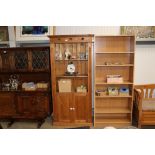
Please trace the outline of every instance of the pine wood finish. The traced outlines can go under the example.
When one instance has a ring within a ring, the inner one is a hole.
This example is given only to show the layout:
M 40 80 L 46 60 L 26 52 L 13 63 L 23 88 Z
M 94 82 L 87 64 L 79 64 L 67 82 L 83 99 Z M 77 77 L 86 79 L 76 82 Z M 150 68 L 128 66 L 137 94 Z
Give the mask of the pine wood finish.
M 93 35 L 56 35 L 54 36 L 49 36 L 50 40 L 51 62 L 51 68 L 53 91 L 52 90 L 53 102 L 53 124 L 56 125 L 64 126 L 73 125 L 92 125 L 92 91 L 92 85 L 91 81 L 92 81 L 91 75 L 92 71 L 91 66 L 92 51 L 93 39 Z M 66 92 L 60 93 L 58 87 L 58 80 L 60 80 L 61 79 L 71 79 L 72 85 L 72 91 L 68 93 Z M 74 76 L 70 76 L 66 75 L 65 74 L 69 61 L 72 61 L 75 66 L 76 70 L 78 74 Z M 69 60 L 65 60 L 64 57 L 66 47 L 70 50 L 72 54 L 76 56 L 76 58 Z M 76 92 L 76 88 L 83 84 L 87 87 L 87 91 L 86 93 L 82 93 Z M 83 51 L 87 51 L 88 53 L 88 59 L 78 57 L 79 53 Z M 60 52 L 61 50 L 63 55 L 63 60 L 56 60 L 55 57 L 56 52 Z
M 132 120 L 133 98 L 133 91 L 134 62 L 135 40 L 134 36 L 96 36 L 95 39 L 95 55 L 94 53 L 95 61 L 94 71 L 95 75 L 95 79 L 94 84 L 95 82 L 94 97 L 94 126 L 97 127 L 103 127 L 108 126 L 121 127 L 131 125 Z M 130 90 L 130 94 L 126 96 L 120 96 L 122 95 L 115 96 L 111 96 L 107 95 L 103 96 L 96 96 L 96 90 L 105 89 L 109 88 L 107 87 L 128 87 Z M 124 81 L 121 83 L 107 83 L 106 80 L 106 76 L 108 75 L 120 75 L 123 77 Z M 106 62 L 110 62 L 112 64 L 106 64 Z
M 49 47 L 27 47 L 21 48 L 23 47 L 19 48 L 1 48 L 0 51 L 0 118 L 13 120 L 26 119 L 31 119 L 42 120 L 50 114 L 50 105 L 51 101 L 50 97 L 51 87 L 47 90 L 26 91 L 22 89 L 22 83 L 27 82 L 33 82 L 35 83 L 44 81 L 45 82 L 49 83 L 49 87 L 50 85 L 50 51 Z M 9 81 L 10 75 L 15 75 L 13 74 L 18 75 L 20 83 L 19 84 L 18 90 L 6 90 L 2 89 L 2 83 L 7 82 Z
M 149 101 L 154 102 L 155 104 L 155 99 L 154 95 L 155 89 L 155 84 L 145 84 L 143 85 L 135 85 L 134 88 L 134 112 L 136 113 L 134 113 L 138 121 L 138 126 L 140 129 L 142 125 L 155 125 L 155 112 L 152 108 L 152 110 L 143 110 L 142 106 L 143 106 L 142 102 L 148 102 L 149 105 Z

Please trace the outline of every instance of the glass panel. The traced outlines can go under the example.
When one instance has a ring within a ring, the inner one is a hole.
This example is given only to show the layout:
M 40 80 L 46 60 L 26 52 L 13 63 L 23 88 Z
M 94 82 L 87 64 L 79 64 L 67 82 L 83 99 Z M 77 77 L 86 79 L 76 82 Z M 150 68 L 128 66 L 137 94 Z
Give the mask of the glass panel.
M 33 69 L 40 69 L 38 70 L 43 69 L 49 69 L 49 51 L 47 48 L 46 50 L 38 51 L 39 50 L 34 50 L 32 53 L 32 65 Z
M 18 69 L 27 69 L 28 67 L 28 56 L 26 51 L 17 51 L 19 52 L 15 52 L 15 68 Z

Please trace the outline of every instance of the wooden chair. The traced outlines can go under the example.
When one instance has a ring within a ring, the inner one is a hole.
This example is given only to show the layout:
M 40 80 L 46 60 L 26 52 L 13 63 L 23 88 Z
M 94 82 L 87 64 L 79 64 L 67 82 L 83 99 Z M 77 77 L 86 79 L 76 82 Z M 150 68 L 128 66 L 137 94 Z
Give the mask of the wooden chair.
M 144 85 L 135 85 L 134 88 L 134 107 L 136 110 L 137 117 L 138 123 L 138 128 L 141 128 L 142 125 L 155 125 L 155 84 L 148 84 Z

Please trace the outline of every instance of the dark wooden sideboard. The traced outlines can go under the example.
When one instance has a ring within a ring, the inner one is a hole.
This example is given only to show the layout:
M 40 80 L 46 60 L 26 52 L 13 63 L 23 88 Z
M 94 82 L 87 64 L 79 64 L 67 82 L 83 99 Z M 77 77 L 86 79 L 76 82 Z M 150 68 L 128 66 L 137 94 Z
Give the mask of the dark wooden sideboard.
M 22 120 L 35 120 L 39 121 L 37 126 L 40 127 L 45 118 L 52 113 L 51 106 L 52 102 L 51 98 L 51 94 L 50 71 L 50 51 L 49 47 L 22 47 L 24 48 L 18 47 L 20 48 L 1 48 L 0 51 L 0 120 L 6 119 L 10 120 L 10 126 L 13 121 Z M 32 82 L 35 86 L 38 84 L 45 84 L 49 87 L 45 88 L 27 89 L 28 90 L 23 89 L 23 84 Z M 18 88 L 13 90 L 10 83 L 10 77 L 17 78 L 18 84 Z

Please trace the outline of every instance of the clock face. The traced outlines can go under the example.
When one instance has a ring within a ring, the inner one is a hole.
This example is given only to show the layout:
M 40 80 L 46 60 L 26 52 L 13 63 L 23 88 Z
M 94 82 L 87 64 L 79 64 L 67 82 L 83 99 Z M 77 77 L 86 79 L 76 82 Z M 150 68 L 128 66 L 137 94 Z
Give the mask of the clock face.
M 73 64 L 68 64 L 67 69 L 68 72 L 70 73 L 74 73 L 75 71 L 75 65 Z

